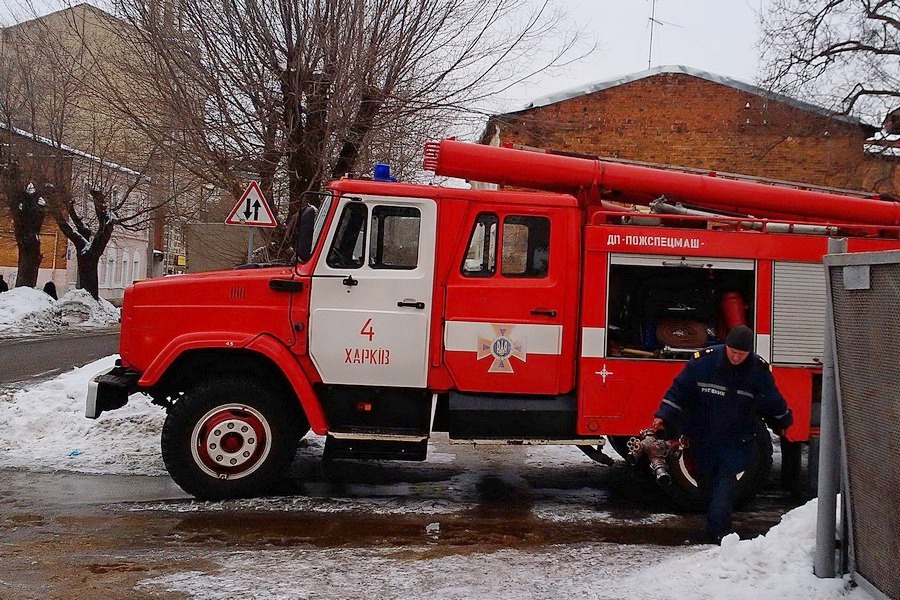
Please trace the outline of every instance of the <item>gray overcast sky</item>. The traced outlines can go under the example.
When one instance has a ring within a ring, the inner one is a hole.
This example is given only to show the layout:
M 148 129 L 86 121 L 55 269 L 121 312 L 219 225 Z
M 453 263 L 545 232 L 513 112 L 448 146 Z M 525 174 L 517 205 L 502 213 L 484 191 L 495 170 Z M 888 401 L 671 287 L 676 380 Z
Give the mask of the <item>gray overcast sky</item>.
M 651 66 L 670 65 L 684 65 L 753 83 L 757 77 L 759 52 L 756 47 L 759 30 L 757 14 L 768 0 L 656 0 L 655 19 L 662 23 L 654 25 L 652 59 Z M 538 76 L 532 83 L 518 86 L 504 95 L 502 110 L 514 110 L 535 98 L 581 85 L 647 69 L 650 40 L 650 21 L 652 0 L 558 0 L 598 43 L 598 49 L 592 54 L 558 74 Z
M 656 0 L 655 18 L 659 23 L 654 27 L 653 38 L 652 66 L 681 64 L 753 83 L 756 79 L 758 66 L 758 12 L 769 0 Z M 585 29 L 585 37 L 597 40 L 598 47 L 594 53 L 562 71 L 538 76 L 530 83 L 516 86 L 489 103 L 489 110 L 500 111 L 516 110 L 535 98 L 589 83 L 647 69 L 650 38 L 650 19 L 653 0 L 553 0 L 568 11 L 574 22 Z M 28 0 L 0 0 L 0 22 L 10 22 L 10 12 L 23 14 L 19 7 Z M 60 0 L 32 0 L 40 13 L 50 12 L 61 5 Z M 107 0 L 89 0 L 93 4 L 103 7 Z

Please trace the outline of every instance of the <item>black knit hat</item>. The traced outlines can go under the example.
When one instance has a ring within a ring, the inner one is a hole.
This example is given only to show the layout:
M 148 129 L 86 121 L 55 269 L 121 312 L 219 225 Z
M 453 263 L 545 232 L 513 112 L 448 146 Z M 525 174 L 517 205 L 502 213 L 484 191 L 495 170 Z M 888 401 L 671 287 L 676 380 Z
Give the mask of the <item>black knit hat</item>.
M 749 352 L 753 350 L 753 333 L 751 329 L 745 325 L 737 325 L 729 331 L 725 342 L 726 346 L 735 350 Z

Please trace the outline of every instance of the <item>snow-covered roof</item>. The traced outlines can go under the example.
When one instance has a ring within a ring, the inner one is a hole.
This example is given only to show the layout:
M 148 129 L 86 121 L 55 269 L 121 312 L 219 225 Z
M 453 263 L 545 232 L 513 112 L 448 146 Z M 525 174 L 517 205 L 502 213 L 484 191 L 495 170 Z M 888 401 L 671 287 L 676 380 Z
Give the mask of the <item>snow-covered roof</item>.
M 900 134 L 893 133 L 877 132 L 875 135 L 868 139 L 864 145 L 864 151 L 871 154 L 875 154 L 883 156 L 900 157 Z
M 62 144 L 48 138 L 17 128 L 8 126 L 0 121 L 0 129 L 6 130 L 12 133 L 52 147 L 61 151 L 96 162 L 107 168 L 119 171 L 126 174 L 144 178 L 149 181 L 150 178 L 143 175 L 139 172 L 132 169 L 101 158 L 73 147 Z
M 594 82 L 572 88 L 535 99 L 517 112 L 545 106 L 629 83 L 662 74 L 684 74 L 731 87 L 746 92 L 791 105 L 801 109 L 819 114 L 849 123 L 878 129 L 854 117 L 836 113 L 828 109 L 781 94 L 777 94 L 740 80 L 681 65 L 665 65 L 609 79 Z

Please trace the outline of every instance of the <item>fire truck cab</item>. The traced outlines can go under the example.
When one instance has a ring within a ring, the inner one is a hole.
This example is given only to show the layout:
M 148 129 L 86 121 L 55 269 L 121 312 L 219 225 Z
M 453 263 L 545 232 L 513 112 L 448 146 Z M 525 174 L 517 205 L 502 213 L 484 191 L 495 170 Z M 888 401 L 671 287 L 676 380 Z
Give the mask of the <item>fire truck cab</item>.
M 91 381 L 86 412 L 91 419 L 125 404 L 131 392 L 144 391 L 168 411 L 162 438 L 162 456 L 175 482 L 198 498 L 219 498 L 263 494 L 291 462 L 299 440 L 309 429 L 326 436 L 325 457 L 424 460 L 433 431 L 447 431 L 451 441 L 483 443 L 561 443 L 578 445 L 594 458 L 607 437 L 621 454 L 627 439 L 646 427 L 671 380 L 695 351 L 722 342 L 729 326 L 742 322 L 754 329 L 756 352 L 767 361 L 796 418 L 786 438 L 804 443 L 816 432 L 812 408 L 818 400 L 825 311 L 825 281 L 821 261 L 829 235 L 847 235 L 850 252 L 900 247 L 897 205 L 882 200 L 679 172 L 443 140 L 426 148 L 426 167 L 443 174 L 542 191 L 466 189 L 347 178 L 332 182 L 291 264 L 142 281 L 125 291 L 119 365 Z M 771 466 L 771 440 L 761 424 L 757 456 L 740 485 L 743 498 L 753 496 Z M 673 497 L 687 507 L 698 500 L 689 457 L 674 461 Z M 784 199 L 806 201 L 808 193 L 839 200 L 841 208 L 798 217 Z M 661 199 L 671 208 L 679 200 L 717 212 L 651 213 L 631 205 Z M 756 206 L 778 220 L 728 215 L 746 197 L 763 199 Z

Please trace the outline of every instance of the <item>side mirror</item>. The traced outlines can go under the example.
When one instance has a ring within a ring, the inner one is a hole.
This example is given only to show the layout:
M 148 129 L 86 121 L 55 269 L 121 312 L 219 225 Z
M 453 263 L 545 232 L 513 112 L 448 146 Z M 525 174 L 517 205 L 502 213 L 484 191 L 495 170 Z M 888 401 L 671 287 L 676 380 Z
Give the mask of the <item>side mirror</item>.
M 297 259 L 305 262 L 311 257 L 312 251 L 313 232 L 317 214 L 315 207 L 311 205 L 307 205 L 301 212 L 298 218 L 295 230 L 294 247 L 294 253 Z

